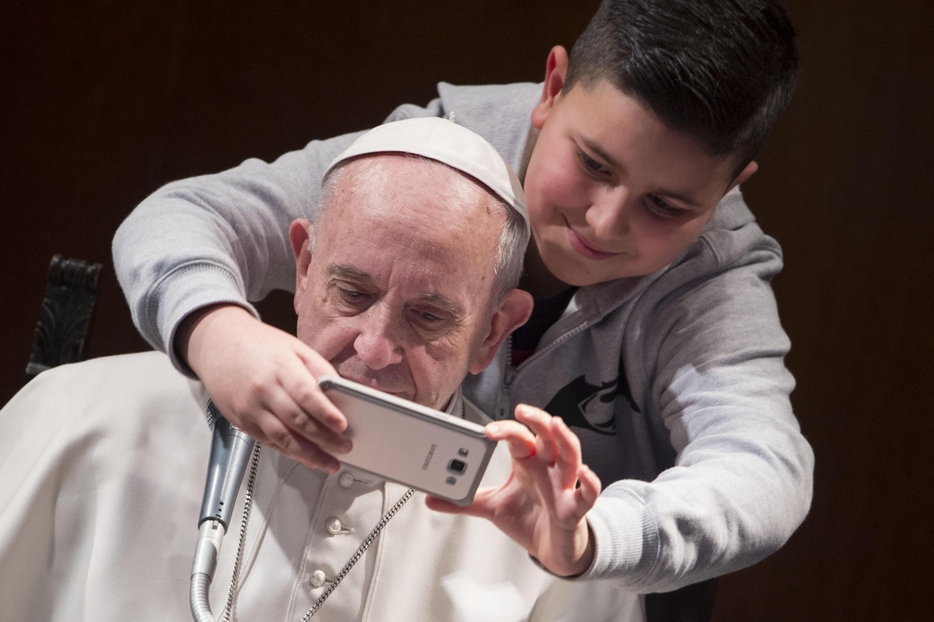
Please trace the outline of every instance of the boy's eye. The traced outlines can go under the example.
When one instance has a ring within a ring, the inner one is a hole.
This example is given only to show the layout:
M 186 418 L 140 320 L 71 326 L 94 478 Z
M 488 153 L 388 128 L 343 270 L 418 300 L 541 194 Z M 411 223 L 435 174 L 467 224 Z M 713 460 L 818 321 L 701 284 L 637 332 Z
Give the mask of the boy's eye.
M 577 154 L 580 161 L 587 171 L 596 176 L 606 177 L 610 175 L 610 170 L 592 158 L 583 151 L 578 149 Z
M 656 195 L 651 194 L 647 196 L 651 204 L 651 209 L 658 214 L 665 217 L 676 217 L 681 215 L 687 210 L 672 206 Z

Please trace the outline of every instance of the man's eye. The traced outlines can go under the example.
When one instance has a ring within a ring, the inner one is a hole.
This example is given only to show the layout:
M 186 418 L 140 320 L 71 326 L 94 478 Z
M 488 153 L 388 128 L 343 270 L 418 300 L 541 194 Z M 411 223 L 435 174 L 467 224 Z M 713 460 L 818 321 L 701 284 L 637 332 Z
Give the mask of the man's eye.
M 647 196 L 651 204 L 650 209 L 655 213 L 664 217 L 677 217 L 688 211 L 684 209 L 672 206 L 656 195 L 652 194 Z
M 445 318 L 425 310 L 411 309 L 410 312 L 410 316 L 415 323 L 425 328 L 437 328 L 441 326 L 445 323 Z
M 580 161 L 586 170 L 593 175 L 598 176 L 605 177 L 610 175 L 610 170 L 592 158 L 583 151 L 578 149 L 577 154 Z
M 342 298 L 347 302 L 355 304 L 361 303 L 367 299 L 367 294 L 359 291 L 340 288 L 339 287 L 339 291 Z
M 420 311 L 419 310 L 418 314 L 423 320 L 430 323 L 434 323 L 442 321 L 442 318 L 432 314 L 428 312 Z

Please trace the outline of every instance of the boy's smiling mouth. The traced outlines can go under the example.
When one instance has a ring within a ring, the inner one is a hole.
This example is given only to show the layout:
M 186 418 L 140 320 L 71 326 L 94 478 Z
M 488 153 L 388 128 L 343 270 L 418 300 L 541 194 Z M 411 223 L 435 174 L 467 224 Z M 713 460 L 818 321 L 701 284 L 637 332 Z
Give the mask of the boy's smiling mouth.
M 619 252 L 610 252 L 601 250 L 583 236 L 576 232 L 572 226 L 565 220 L 570 245 L 575 252 L 589 259 L 599 261 L 623 254 Z

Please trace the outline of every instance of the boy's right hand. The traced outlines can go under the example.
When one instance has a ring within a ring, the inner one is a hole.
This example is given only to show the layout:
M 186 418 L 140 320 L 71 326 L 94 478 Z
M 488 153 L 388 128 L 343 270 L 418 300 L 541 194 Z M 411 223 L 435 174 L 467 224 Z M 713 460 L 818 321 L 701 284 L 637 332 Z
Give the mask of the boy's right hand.
M 547 569 L 558 576 L 569 577 L 580 575 L 591 567 L 596 553 L 596 542 L 585 515 L 595 504 L 601 490 L 601 482 L 595 473 L 583 463 L 580 441 L 562 420 L 532 406 L 521 404 L 515 408 L 516 421 L 506 420 L 493 422 L 486 426 L 486 436 L 492 440 L 507 442 L 512 460 L 512 471 L 503 485 L 478 490 L 472 504 L 461 506 L 430 496 L 426 500 L 428 507 L 438 511 L 486 518 L 525 549 Z
M 326 374 L 336 375 L 335 369 L 316 352 L 292 335 L 261 322 L 243 308 L 235 305 L 217 305 L 194 312 L 181 323 L 176 340 L 178 352 L 204 384 L 215 405 L 230 422 L 258 441 L 309 467 L 335 473 L 341 464 L 332 454 L 346 453 L 351 447 L 350 439 L 342 434 L 347 426 L 346 419 L 318 388 L 317 378 Z

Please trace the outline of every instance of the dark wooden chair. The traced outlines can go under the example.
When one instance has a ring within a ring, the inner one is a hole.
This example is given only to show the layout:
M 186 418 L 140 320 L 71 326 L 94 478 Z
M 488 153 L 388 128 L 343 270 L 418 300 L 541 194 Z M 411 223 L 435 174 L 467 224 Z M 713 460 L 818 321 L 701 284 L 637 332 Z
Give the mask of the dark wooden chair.
M 29 381 L 42 372 L 57 365 L 83 360 L 88 332 L 97 296 L 99 278 L 102 265 L 75 259 L 67 259 L 55 254 L 50 263 L 45 297 L 42 302 L 39 321 L 37 322 L 31 355 L 26 369 L 25 382 Z

